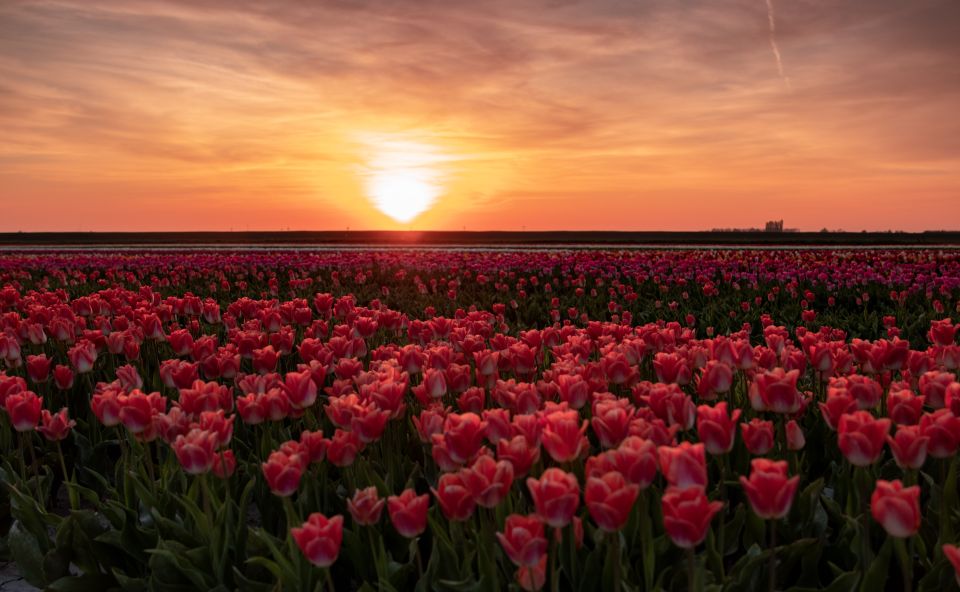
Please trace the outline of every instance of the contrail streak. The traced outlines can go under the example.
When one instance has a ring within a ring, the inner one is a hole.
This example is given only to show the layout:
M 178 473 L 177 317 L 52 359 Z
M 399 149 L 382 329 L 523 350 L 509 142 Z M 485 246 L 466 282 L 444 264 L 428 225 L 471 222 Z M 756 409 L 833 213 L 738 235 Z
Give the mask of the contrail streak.
M 776 60 L 779 75 L 783 81 L 787 89 L 792 91 L 792 88 L 789 77 L 785 75 L 780 51 L 776 39 L 775 13 L 772 0 L 766 0 L 769 26 L 769 40 L 772 51 Z

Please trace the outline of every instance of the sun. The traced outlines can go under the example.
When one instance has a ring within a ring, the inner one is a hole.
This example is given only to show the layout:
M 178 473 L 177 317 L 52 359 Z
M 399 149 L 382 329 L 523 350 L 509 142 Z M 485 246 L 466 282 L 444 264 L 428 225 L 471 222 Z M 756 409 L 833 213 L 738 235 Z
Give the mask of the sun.
M 440 193 L 439 187 L 427 175 L 419 171 L 400 169 L 381 171 L 370 176 L 367 181 L 367 190 L 374 205 L 383 213 L 401 223 L 408 223 L 431 207 Z
M 361 169 L 366 194 L 371 203 L 381 212 L 401 224 L 407 224 L 431 208 L 442 194 L 445 175 L 443 164 L 448 158 L 436 147 L 426 143 L 383 135 L 364 136 L 363 143 L 368 154 L 366 164 Z

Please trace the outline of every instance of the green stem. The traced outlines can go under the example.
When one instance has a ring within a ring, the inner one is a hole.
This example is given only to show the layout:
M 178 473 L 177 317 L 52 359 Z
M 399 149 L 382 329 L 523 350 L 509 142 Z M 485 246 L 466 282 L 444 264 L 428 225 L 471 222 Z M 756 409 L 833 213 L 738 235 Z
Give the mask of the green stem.
M 641 491 L 639 498 L 641 538 L 643 565 L 643 570 L 645 590 L 649 592 L 654 589 L 655 563 L 655 550 L 653 544 L 652 522 L 650 518 L 649 499 L 649 495 L 648 491 Z
M 155 505 L 157 502 L 157 495 L 155 471 L 152 455 L 151 444 L 146 441 L 143 445 L 148 477 L 150 481 L 150 491 L 153 496 Z
M 721 583 L 725 578 L 725 566 L 724 562 L 725 552 L 725 511 L 727 507 L 727 495 L 726 480 L 728 460 L 728 454 L 722 454 L 720 457 L 720 495 L 723 506 L 720 513 L 717 535 L 717 547 L 719 558 L 720 577 Z
M 325 568 L 325 576 L 328 592 L 336 592 L 333 582 L 330 568 Z
M 377 589 L 382 591 L 384 588 L 383 574 L 381 572 L 381 560 L 377 548 L 378 546 L 374 537 L 374 527 L 366 527 L 365 530 L 367 530 L 370 547 L 370 551 L 373 555 L 375 563 L 375 569 L 377 576 Z
M 909 550 L 908 547 L 908 542 L 901 538 L 896 538 L 893 540 L 901 567 L 903 582 L 903 592 L 912 592 L 913 576 L 912 572 L 913 564 L 913 540 L 911 536 L 909 540 Z
M 613 565 L 613 588 L 614 592 L 620 592 L 621 588 L 621 565 L 620 534 L 618 531 L 609 534 L 614 538 L 611 542 L 612 547 Z
M 20 476 L 25 490 L 29 489 L 28 488 L 27 483 L 27 478 L 26 455 L 22 451 L 19 455 L 20 464 Z M 18 432 L 21 445 L 21 449 L 27 445 L 25 441 L 24 432 Z
M 200 485 L 202 498 L 203 498 L 203 504 L 204 512 L 208 519 L 211 519 L 213 516 L 211 508 L 211 496 L 208 485 L 208 473 L 205 473 L 199 476 Z
M 39 476 L 39 467 L 37 462 L 36 455 L 31 438 L 32 433 L 26 432 L 22 432 L 24 446 L 28 447 L 31 463 L 31 471 L 34 479 L 37 498 L 37 502 L 41 504 L 42 507 L 46 508 L 46 501 L 43 496 Z
M 551 592 L 558 592 L 559 588 L 559 581 L 558 572 L 556 568 L 556 563 L 558 552 L 558 547 L 556 541 L 556 536 L 561 530 L 552 527 L 549 531 L 550 540 L 549 559 L 549 570 L 551 581 Z
M 861 516 L 860 516 L 862 529 L 861 534 L 861 570 L 865 577 L 872 558 L 872 553 L 870 541 L 870 510 L 869 506 L 870 488 L 870 477 L 868 468 L 854 468 L 855 482 L 859 481 L 858 487 Z
M 773 520 L 768 521 L 769 537 L 769 551 L 768 586 L 769 592 L 775 592 L 776 586 L 776 522 Z
M 418 572 L 418 583 L 422 580 L 424 575 L 423 570 L 422 560 L 419 545 L 419 538 L 413 539 L 414 549 L 414 554 Z
M 572 522 L 566 527 L 568 530 L 568 547 L 570 555 L 570 563 L 569 561 L 570 573 L 568 574 L 572 588 L 577 589 L 579 582 L 577 576 L 577 568 L 578 564 L 576 535 L 574 523 Z
M 950 514 L 950 508 L 956 506 L 957 500 L 958 456 L 954 455 L 950 460 L 945 459 L 941 460 L 941 478 L 942 488 L 940 514 L 939 518 L 940 522 L 940 543 L 954 542 L 954 530 Z M 943 475 L 943 470 L 948 466 L 949 468 L 946 475 Z
M 72 510 L 79 510 L 79 500 L 71 479 L 68 473 L 62 448 L 60 441 L 56 440 L 56 446 L 65 484 L 67 488 L 69 498 Z

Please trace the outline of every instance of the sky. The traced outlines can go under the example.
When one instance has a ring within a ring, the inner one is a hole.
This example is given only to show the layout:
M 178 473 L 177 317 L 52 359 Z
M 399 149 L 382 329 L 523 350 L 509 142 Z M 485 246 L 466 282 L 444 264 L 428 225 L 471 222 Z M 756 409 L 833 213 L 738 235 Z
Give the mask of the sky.
M 372 229 L 684 230 L 760 226 L 772 218 L 803 230 L 960 229 L 960 2 L 949 0 L 365 0 L 293 1 L 2 0 L 0 9 L 0 231 Z

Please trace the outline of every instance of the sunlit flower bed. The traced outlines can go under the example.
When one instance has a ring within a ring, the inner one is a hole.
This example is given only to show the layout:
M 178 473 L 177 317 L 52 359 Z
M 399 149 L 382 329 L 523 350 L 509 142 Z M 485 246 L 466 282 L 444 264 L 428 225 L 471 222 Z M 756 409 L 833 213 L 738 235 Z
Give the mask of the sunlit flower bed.
M 53 590 L 688 590 L 940 590 L 952 588 L 960 562 L 960 512 L 957 451 L 960 440 L 959 344 L 960 253 L 953 251 L 438 251 L 89 254 L 85 253 L 8 254 L 0 262 L 0 482 L 0 548 L 31 584 Z

